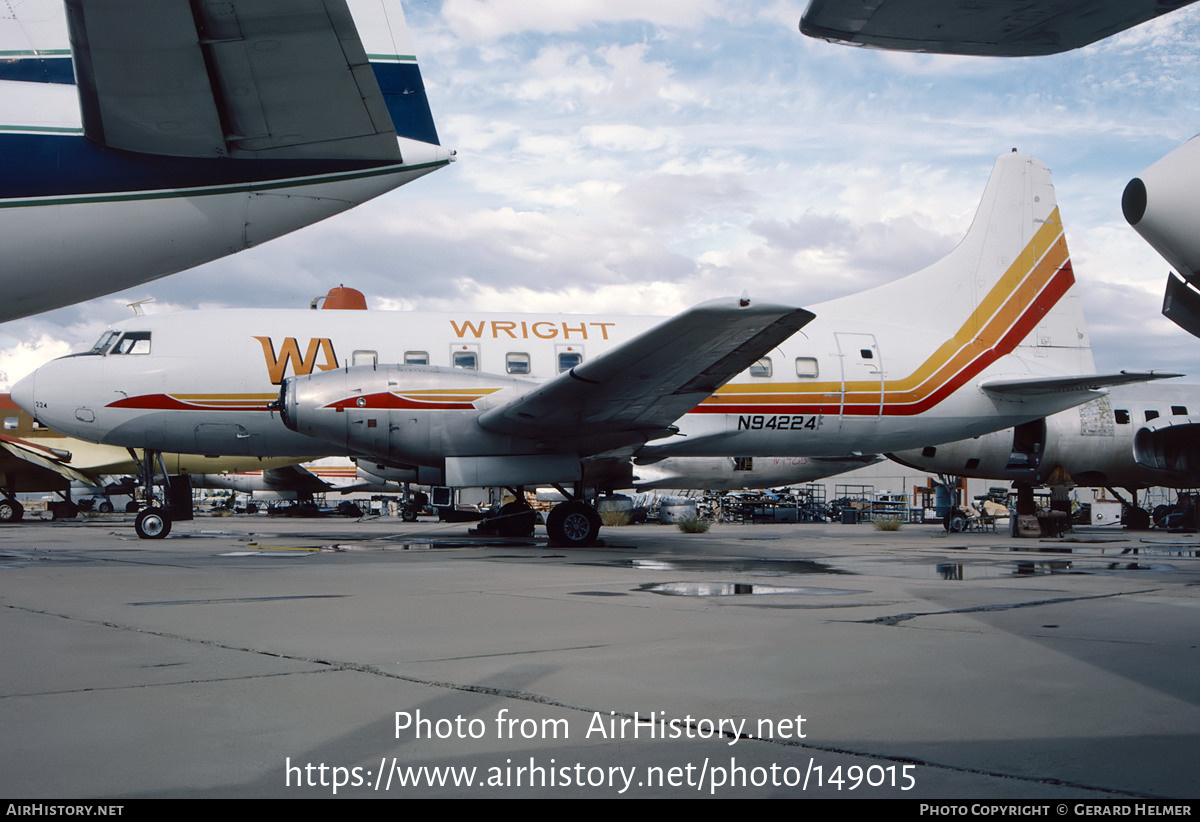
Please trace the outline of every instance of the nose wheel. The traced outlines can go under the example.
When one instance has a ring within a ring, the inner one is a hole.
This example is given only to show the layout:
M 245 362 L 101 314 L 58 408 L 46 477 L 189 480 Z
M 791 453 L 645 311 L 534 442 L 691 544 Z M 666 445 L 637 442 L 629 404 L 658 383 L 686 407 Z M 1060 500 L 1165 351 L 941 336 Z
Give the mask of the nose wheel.
M 140 539 L 164 539 L 170 532 L 174 520 L 190 520 L 192 516 L 190 482 L 188 476 L 172 477 L 168 474 L 160 453 L 146 448 L 140 461 L 145 507 L 136 514 L 134 525 L 135 531 Z M 156 461 L 161 475 L 161 483 L 155 468 Z M 136 460 L 137 456 L 133 449 L 129 449 Z
M 144 509 L 137 514 L 134 525 L 136 532 L 141 539 L 163 539 L 170 533 L 172 523 L 170 518 L 163 509 L 153 506 Z

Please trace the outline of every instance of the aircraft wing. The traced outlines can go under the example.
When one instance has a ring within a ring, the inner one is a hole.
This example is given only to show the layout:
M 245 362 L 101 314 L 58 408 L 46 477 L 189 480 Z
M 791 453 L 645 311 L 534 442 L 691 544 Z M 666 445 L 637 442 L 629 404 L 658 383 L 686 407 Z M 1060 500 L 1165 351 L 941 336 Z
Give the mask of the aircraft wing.
M 59 450 L 42 447 L 7 435 L 0 435 L 0 448 L 24 463 L 63 477 L 69 482 L 73 481 L 89 485 L 95 484 L 95 479 L 87 476 L 65 464 L 64 460 L 70 460 L 70 454 Z
M 1133 372 L 1124 371 L 1116 373 L 1085 375 L 1069 377 L 1031 378 L 1008 380 L 992 380 L 981 383 L 980 388 L 986 392 L 1010 399 L 1018 399 L 1024 396 L 1038 396 L 1053 393 L 1076 391 L 1098 390 L 1117 385 L 1152 381 L 1183 376 L 1182 374 L 1165 372 Z
M 572 436 L 630 430 L 664 433 L 673 422 L 814 318 L 810 311 L 777 305 L 752 305 L 745 299 L 726 298 L 703 303 L 674 317 L 623 344 L 564 373 L 540 387 L 482 415 L 478 423 L 485 429 L 499 433 L 527 435 Z
M 1076 49 L 1196 1 L 1191 0 L 998 0 L 812 0 L 800 21 L 800 29 L 805 35 L 840 43 L 898 50 L 969 55 L 1015 56 L 1045 55 Z
M 390 115 L 345 0 L 240 0 L 193 2 L 186 0 L 66 0 L 69 32 L 85 132 L 90 140 L 117 149 L 168 156 L 387 161 L 401 160 Z

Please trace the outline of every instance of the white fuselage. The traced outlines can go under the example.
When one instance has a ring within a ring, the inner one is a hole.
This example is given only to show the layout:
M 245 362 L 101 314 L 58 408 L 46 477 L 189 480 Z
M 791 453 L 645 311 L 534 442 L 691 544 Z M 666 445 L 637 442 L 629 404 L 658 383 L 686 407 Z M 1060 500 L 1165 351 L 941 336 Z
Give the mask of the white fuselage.
M 355 365 L 409 363 L 454 368 L 460 383 L 476 387 L 457 408 L 423 410 L 424 414 L 479 413 L 558 374 L 558 366 L 598 355 L 653 325 L 659 318 L 613 315 L 551 315 L 277 310 L 231 310 L 131 319 L 112 326 L 113 331 L 150 336 L 143 353 L 117 353 L 121 342 L 102 353 L 73 355 L 51 362 L 13 388 L 14 398 L 47 425 L 84 439 L 111 444 L 207 454 L 314 456 L 331 453 L 330 444 L 288 430 L 268 405 L 277 398 L 282 377 Z M 1030 373 L 1039 360 L 1019 347 L 1011 354 L 942 363 L 929 357 L 945 339 L 931 332 L 820 315 L 770 355 L 768 361 L 740 375 L 678 422 L 681 435 L 649 443 L 642 452 L 659 456 L 835 456 L 877 453 L 973 436 L 1060 411 L 1082 399 L 1078 394 L 1054 394 L 1016 401 L 999 399 L 975 387 L 981 378 Z

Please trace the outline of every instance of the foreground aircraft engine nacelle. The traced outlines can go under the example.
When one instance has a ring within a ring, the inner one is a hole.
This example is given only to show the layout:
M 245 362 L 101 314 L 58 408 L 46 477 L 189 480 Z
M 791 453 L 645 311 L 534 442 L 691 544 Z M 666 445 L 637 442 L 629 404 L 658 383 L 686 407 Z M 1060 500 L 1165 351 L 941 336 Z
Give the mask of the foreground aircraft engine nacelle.
M 370 366 L 344 368 L 329 372 L 286 379 L 281 388 L 279 409 L 284 423 L 294 431 L 333 443 L 352 452 L 369 454 L 395 462 L 437 465 L 447 453 L 500 448 L 500 438 L 479 428 L 477 421 L 480 412 L 492 407 L 495 394 L 510 396 L 513 390 L 527 391 L 532 385 L 509 377 L 486 375 L 477 372 L 425 366 Z
M 368 365 L 285 379 L 278 406 L 283 422 L 292 430 L 392 464 L 413 466 L 415 480 L 458 486 L 474 486 L 544 482 L 573 482 L 583 479 L 579 453 L 603 450 L 604 443 L 551 437 L 537 439 L 492 432 L 479 425 L 483 413 L 537 387 L 536 382 L 444 367 Z
M 1195 336 L 1200 336 L 1200 231 L 1200 204 L 1194 195 L 1200 182 L 1200 138 L 1193 138 L 1161 159 L 1128 183 L 1122 197 L 1122 209 L 1125 217 L 1138 233 L 1179 272 L 1168 277 L 1163 310 L 1164 315 Z

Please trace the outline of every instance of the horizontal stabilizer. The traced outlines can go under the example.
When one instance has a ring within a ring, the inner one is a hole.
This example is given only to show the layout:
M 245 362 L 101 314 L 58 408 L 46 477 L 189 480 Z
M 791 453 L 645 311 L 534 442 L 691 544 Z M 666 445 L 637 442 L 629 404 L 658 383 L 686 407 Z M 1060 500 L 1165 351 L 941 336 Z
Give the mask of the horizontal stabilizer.
M 233 2 L 174 0 L 66 0 L 70 36 L 85 131 L 90 140 L 117 149 L 172 156 L 383 161 L 399 162 L 400 155 L 389 111 L 345 0 L 237 0 Z
M 746 300 L 727 298 L 703 303 L 668 320 L 629 341 L 558 376 L 551 381 L 505 405 L 484 413 L 479 422 L 484 429 L 500 433 L 531 435 L 573 435 L 624 430 L 661 432 L 739 372 L 743 371 L 814 318 L 810 311 L 777 305 L 752 305 Z
M 1184 375 L 1178 373 L 1162 372 L 1134 372 L 1122 371 L 1117 373 L 1084 375 L 1067 377 L 1030 378 L 1006 380 L 991 380 L 980 384 L 980 388 L 986 392 L 1008 399 L 1016 399 L 1064 392 L 1093 391 L 1117 385 L 1136 383 L 1179 377 Z

